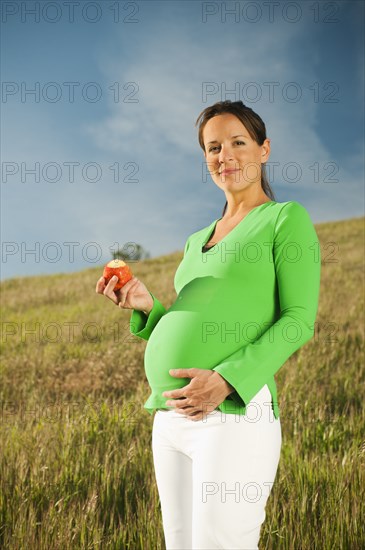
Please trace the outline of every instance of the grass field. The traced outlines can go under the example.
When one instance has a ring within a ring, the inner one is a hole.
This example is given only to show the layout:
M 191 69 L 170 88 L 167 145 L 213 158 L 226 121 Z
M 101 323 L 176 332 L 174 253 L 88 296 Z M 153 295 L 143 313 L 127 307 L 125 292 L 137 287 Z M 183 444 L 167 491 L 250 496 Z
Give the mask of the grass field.
M 1 464 L 0 547 L 14 549 L 89 549 L 96 548 L 164 550 L 164 543 L 160 507 L 153 469 L 151 445 L 152 416 L 142 407 L 150 392 L 143 368 L 143 356 L 146 343 L 129 332 L 130 310 L 121 310 L 95 291 L 95 285 L 102 272 L 102 266 L 73 274 L 8 279 L 1 284 L 2 327 L 1 342 Z M 365 549 L 365 475 L 364 260 L 364 217 L 315 225 L 321 243 L 322 265 L 321 290 L 315 337 L 294 354 L 276 374 L 283 442 L 277 477 L 266 508 L 266 519 L 261 532 L 260 549 L 313 550 Z M 134 272 L 167 308 L 176 298 L 173 282 L 174 273 L 182 257 L 182 251 L 170 255 L 130 264 Z

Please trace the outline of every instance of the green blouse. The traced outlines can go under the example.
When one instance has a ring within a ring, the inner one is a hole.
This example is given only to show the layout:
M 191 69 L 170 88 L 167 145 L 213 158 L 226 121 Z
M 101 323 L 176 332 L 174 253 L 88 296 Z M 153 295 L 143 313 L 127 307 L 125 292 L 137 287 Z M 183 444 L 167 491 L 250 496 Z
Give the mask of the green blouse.
M 269 387 L 272 399 L 271 406 L 276 419 L 280 416 L 274 375 L 290 356 L 313 337 L 319 297 L 321 260 L 319 240 L 307 210 L 297 201 L 278 202 L 270 201 L 253 208 L 224 238 L 204 253 L 201 248 L 208 242 L 219 219 L 188 237 L 184 249 L 184 256 L 175 273 L 174 284 L 177 296 L 175 301 L 167 310 L 151 292 L 153 307 L 148 316 L 138 310 L 133 310 L 130 320 L 130 332 L 147 341 L 144 358 L 145 373 L 152 391 L 144 406 L 151 415 L 156 408 L 170 409 L 165 404 L 169 398 L 162 396 L 162 392 L 183 387 L 189 383 L 190 378 L 175 378 L 168 373 L 170 369 L 198 368 L 216 370 L 235 390 L 217 408 L 225 413 L 245 414 L 247 405 L 266 383 Z

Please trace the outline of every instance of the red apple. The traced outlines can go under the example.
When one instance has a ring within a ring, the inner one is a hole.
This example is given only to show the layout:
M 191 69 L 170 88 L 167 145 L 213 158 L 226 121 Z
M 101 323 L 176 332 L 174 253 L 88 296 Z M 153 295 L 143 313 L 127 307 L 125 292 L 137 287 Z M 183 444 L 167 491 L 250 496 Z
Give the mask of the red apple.
M 125 262 L 119 259 L 111 260 L 104 268 L 103 275 L 107 284 L 113 276 L 117 276 L 118 280 L 113 290 L 117 290 L 121 288 L 131 279 L 132 279 L 133 275 L 130 269 Z

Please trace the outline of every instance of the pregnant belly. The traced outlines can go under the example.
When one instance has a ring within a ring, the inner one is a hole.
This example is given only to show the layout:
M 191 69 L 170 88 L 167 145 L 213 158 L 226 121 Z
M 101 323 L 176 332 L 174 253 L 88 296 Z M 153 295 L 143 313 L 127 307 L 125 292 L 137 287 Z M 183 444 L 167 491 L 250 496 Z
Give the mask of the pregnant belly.
M 234 352 L 239 347 L 245 343 L 243 339 L 239 343 L 235 337 L 224 339 L 219 329 L 220 323 L 213 321 L 211 314 L 207 320 L 205 315 L 189 311 L 168 311 L 160 320 L 154 329 L 147 343 L 144 359 L 145 373 L 151 388 L 179 388 L 184 386 L 189 382 L 190 378 L 176 378 L 169 374 L 169 369 L 186 369 L 190 368 L 211 369 L 216 366 L 225 358 Z
M 145 350 L 144 363 L 146 376 L 151 387 L 165 387 L 177 388 L 185 386 L 188 380 L 186 377 L 182 379 L 174 377 L 169 374 L 169 369 L 190 368 L 196 367 L 201 368 L 208 368 L 207 362 L 203 355 L 206 348 L 197 337 L 197 331 L 201 330 L 199 316 L 195 312 L 172 311 L 166 313 L 160 320 L 154 329 L 149 339 Z
M 187 369 L 191 368 L 212 369 L 241 347 L 258 338 L 257 324 L 265 330 L 263 322 L 270 321 L 270 309 L 273 309 L 274 303 L 270 294 L 255 286 L 251 292 L 242 297 L 242 281 L 231 280 L 229 287 L 223 280 L 219 280 L 212 278 L 195 279 L 183 288 L 174 304 L 161 318 L 150 335 L 145 350 L 144 363 L 146 376 L 151 388 L 166 389 L 180 388 L 188 384 L 189 378 L 176 378 L 169 374 L 169 369 Z M 254 331 L 248 329 L 253 324 Z

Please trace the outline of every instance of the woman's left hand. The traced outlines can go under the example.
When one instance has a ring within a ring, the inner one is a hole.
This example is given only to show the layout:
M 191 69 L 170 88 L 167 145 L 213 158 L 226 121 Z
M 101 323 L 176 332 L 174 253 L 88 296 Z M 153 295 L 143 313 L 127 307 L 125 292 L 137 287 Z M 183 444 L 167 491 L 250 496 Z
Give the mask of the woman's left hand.
M 170 370 L 169 375 L 181 378 L 192 378 L 191 382 L 187 385 L 179 389 L 168 391 L 161 393 L 165 397 L 175 398 L 176 400 L 166 401 L 166 407 L 175 407 L 177 413 L 185 414 L 190 419 L 194 421 L 200 420 L 219 406 L 229 394 L 235 391 L 233 387 L 217 372 L 211 370 L 195 368 L 185 369 Z

